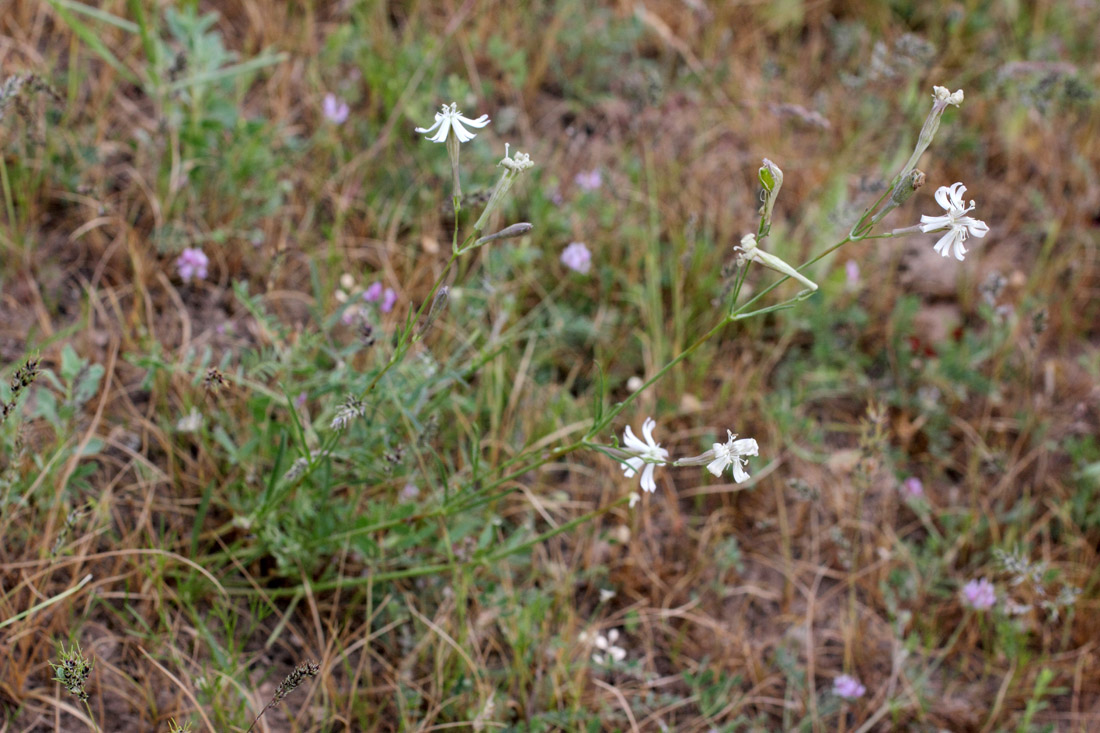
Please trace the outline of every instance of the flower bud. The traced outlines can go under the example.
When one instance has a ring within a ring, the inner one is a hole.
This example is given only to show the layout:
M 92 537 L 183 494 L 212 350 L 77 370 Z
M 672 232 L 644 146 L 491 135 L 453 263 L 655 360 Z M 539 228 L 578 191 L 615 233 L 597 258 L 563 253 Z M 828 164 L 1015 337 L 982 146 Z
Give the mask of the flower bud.
M 493 234 L 478 239 L 475 243 L 475 247 L 494 241 L 504 239 L 519 237 L 529 232 L 533 229 L 533 225 L 525 222 L 521 222 L 509 226 Z
M 417 339 L 423 336 L 430 328 L 438 316 L 446 307 L 449 297 L 449 288 L 446 286 L 441 286 L 436 292 L 427 316 L 423 324 L 418 330 L 416 335 Z
M 771 224 L 773 208 L 783 182 L 783 171 L 771 161 L 765 158 L 762 166 L 758 172 L 758 177 L 763 188 L 764 201 L 761 214 L 761 222 L 759 231 L 762 237 L 769 232 Z
M 903 177 L 893 189 L 891 193 L 891 200 L 894 206 L 900 205 L 906 201 L 920 188 L 924 185 L 926 178 L 924 173 L 918 169 L 913 169 Z

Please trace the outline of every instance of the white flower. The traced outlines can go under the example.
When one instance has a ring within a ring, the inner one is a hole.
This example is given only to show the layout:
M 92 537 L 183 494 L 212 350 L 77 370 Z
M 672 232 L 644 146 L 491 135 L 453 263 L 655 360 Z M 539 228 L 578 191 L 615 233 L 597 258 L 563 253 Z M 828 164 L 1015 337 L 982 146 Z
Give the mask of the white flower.
M 759 248 L 755 234 L 750 233 L 742 237 L 739 247 L 734 248 L 739 251 L 740 258 L 745 261 L 754 261 L 764 266 L 796 279 L 806 287 L 806 292 L 812 292 L 817 290 L 818 286 L 777 256 L 768 253 Z
M 607 637 L 602 634 L 597 634 L 595 638 L 595 646 L 603 652 L 607 652 L 607 656 L 596 651 L 592 655 L 592 659 L 598 664 L 621 662 L 626 656 L 626 650 L 620 647 L 614 645 L 619 637 L 619 633 L 617 629 L 613 629 L 608 632 Z
M 735 483 L 742 483 L 750 478 L 744 469 L 745 459 L 741 456 L 759 456 L 759 448 L 756 440 L 751 438 L 736 440 L 736 436 L 727 430 L 728 438 L 726 443 L 713 443 L 713 453 L 714 459 L 707 465 L 707 469 L 715 476 L 721 476 L 725 469 L 732 464 Z
M 946 258 L 951 251 L 957 260 L 962 261 L 967 250 L 962 244 L 969 235 L 982 238 L 989 232 L 989 227 L 983 222 L 967 215 L 976 206 L 972 200 L 968 207 L 962 197 L 967 189 L 960 181 L 949 187 L 940 187 L 935 194 L 936 201 L 947 213 L 941 216 L 922 215 L 920 229 L 924 233 L 946 229 L 946 233 L 939 239 L 934 250 Z
M 477 135 L 468 131 L 463 125 L 467 125 L 481 129 L 491 122 L 486 114 L 476 119 L 470 119 L 463 116 L 457 109 L 457 102 L 450 105 L 442 104 L 442 111 L 435 114 L 435 123 L 429 128 L 415 128 L 416 132 L 425 134 L 437 131 L 429 139 L 433 142 L 446 142 L 449 132 L 453 130 L 455 136 L 459 142 L 467 142 Z
M 637 438 L 629 425 L 624 429 L 623 441 L 624 447 L 636 455 L 625 460 L 623 467 L 624 475 L 628 478 L 632 478 L 636 472 L 641 471 L 641 488 L 651 493 L 656 491 L 656 486 L 653 476 L 655 465 L 664 465 L 668 456 L 668 451 L 655 442 L 652 434 L 656 424 L 652 417 L 647 417 L 643 424 L 642 432 L 645 438 L 645 442 Z
M 180 418 L 177 422 L 176 429 L 180 432 L 195 432 L 201 427 L 203 420 L 203 416 L 194 406 L 187 415 Z
M 506 150 L 504 158 L 498 163 L 498 167 L 504 167 L 516 174 L 534 166 L 529 154 L 516 151 L 515 158 L 509 157 L 509 143 L 506 143 Z

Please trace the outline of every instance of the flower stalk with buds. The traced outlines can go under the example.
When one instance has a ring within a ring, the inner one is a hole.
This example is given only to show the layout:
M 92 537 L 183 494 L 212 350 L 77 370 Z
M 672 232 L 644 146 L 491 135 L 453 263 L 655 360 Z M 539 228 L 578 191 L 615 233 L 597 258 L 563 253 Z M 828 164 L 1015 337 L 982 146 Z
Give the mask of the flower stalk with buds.
M 474 225 L 474 231 L 481 231 L 485 225 L 490 214 L 503 200 L 521 173 L 535 165 L 528 154 L 517 152 L 514 158 L 509 156 L 509 144 L 506 143 L 505 157 L 498 163 L 498 167 L 503 167 L 504 171 L 501 178 L 496 185 L 482 213 Z M 466 249 L 478 246 L 477 241 L 473 246 Z

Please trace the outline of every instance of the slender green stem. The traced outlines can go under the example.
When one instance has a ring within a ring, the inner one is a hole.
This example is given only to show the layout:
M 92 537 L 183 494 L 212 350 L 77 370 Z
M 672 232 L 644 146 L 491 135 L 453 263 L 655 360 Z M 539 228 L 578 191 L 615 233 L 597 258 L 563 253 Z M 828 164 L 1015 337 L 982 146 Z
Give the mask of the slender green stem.
M 466 561 L 433 564 L 358 577 L 344 576 L 311 585 L 310 592 L 323 592 L 378 583 L 412 578 L 455 571 L 479 565 L 491 565 L 511 556 L 525 551 L 547 540 L 571 530 L 629 501 L 629 497 L 625 496 L 611 503 L 580 516 L 518 545 L 500 550 L 491 554 L 472 558 Z M 288 596 L 300 592 L 300 588 L 294 587 L 265 589 L 264 593 L 270 597 Z M 251 595 L 255 593 L 255 588 L 226 588 L 229 595 Z
M 101 730 L 96 721 L 93 713 L 87 700 L 82 700 L 83 703 L 88 715 L 92 728 L 95 733 L 101 733 Z

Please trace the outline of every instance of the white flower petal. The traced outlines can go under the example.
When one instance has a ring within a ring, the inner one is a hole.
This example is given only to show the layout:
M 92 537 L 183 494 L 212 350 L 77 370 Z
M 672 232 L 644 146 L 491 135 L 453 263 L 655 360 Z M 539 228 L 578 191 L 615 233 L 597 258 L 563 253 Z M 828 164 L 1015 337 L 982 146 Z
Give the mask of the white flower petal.
M 988 225 L 983 221 L 967 217 L 966 220 L 959 222 L 964 224 L 969 232 L 970 235 L 979 238 L 984 238 L 989 231 Z
M 648 446 L 636 437 L 632 430 L 632 426 L 628 425 L 625 427 L 623 441 L 624 445 L 634 451 L 642 451 L 646 450 Z
M 442 120 L 442 115 L 437 113 L 435 116 L 435 121 L 433 125 L 428 128 L 424 128 L 418 127 L 414 128 L 416 133 L 429 133 L 438 128 Z
M 719 477 L 721 476 L 725 469 L 729 464 L 728 457 L 718 457 L 706 466 L 707 470 L 711 472 L 714 476 Z
M 472 126 L 479 129 L 484 127 L 489 124 L 490 120 L 488 116 L 483 114 L 482 116 L 476 119 L 470 119 L 458 114 L 456 119 L 463 124 Z

